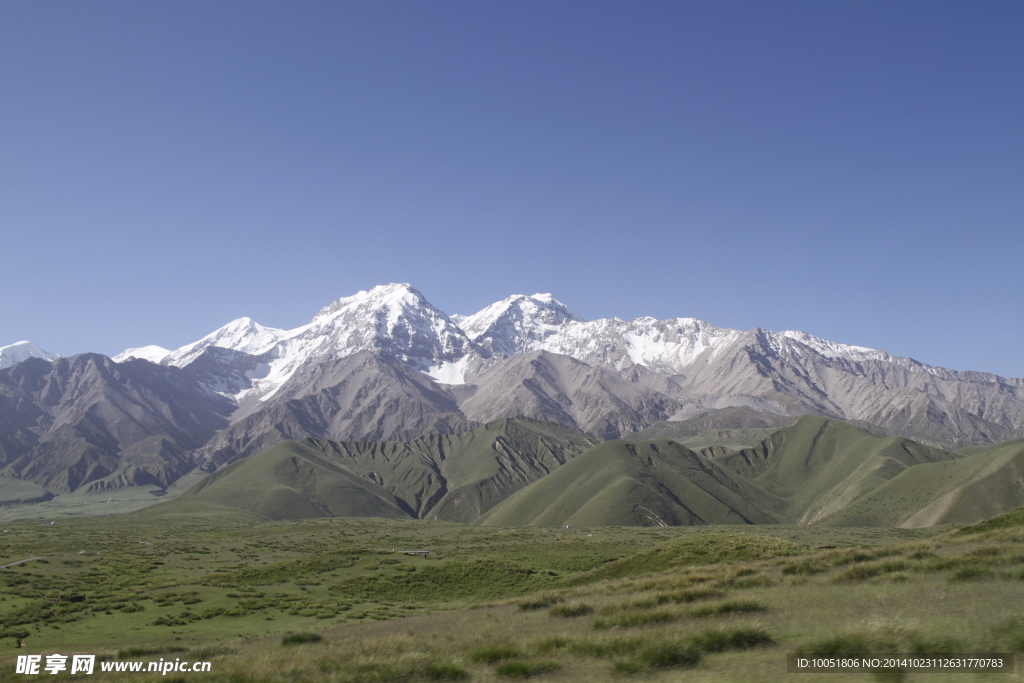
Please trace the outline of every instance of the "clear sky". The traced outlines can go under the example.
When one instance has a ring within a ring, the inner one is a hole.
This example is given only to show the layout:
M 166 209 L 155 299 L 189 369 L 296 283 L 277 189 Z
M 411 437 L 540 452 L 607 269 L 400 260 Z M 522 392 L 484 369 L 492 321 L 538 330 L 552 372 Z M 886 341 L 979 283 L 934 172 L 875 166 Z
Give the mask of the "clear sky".
M 469 313 L 514 293 L 550 292 L 586 317 L 690 316 L 733 328 L 799 329 L 840 342 L 875 347 L 937 365 L 1024 377 L 1024 2 L 1015 1 L 633 1 L 388 2 L 8 0 L 0 7 L 0 345 L 24 339 L 64 355 L 153 344 L 177 348 L 242 315 L 274 327 L 297 327 L 334 299 L 387 282 L 410 282 L 447 313 Z

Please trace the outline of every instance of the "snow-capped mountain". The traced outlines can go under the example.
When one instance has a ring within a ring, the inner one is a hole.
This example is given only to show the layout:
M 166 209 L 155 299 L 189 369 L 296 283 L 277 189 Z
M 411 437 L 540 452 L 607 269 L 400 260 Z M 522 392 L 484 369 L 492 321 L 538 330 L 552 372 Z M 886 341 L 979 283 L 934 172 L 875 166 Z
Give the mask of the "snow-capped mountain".
M 46 351 L 32 343 L 27 341 L 20 341 L 6 346 L 0 347 L 0 369 L 7 368 L 30 358 L 41 358 L 48 361 L 54 361 L 61 357 L 57 354 Z
M 615 318 L 587 321 L 550 294 L 514 295 L 470 315 L 445 315 L 409 284 L 388 284 L 339 299 L 318 312 L 307 325 L 291 330 L 266 327 L 248 318 L 237 319 L 196 342 L 172 351 L 155 346 L 127 350 L 114 358 L 118 362 L 134 357 L 182 368 L 190 366 L 210 348 L 226 349 L 256 360 L 239 381 L 227 383 L 216 391 L 240 401 L 253 396 L 268 399 L 303 366 L 368 350 L 390 357 L 442 384 L 457 385 L 472 382 L 474 376 L 500 358 L 541 351 L 568 356 L 576 360 L 621 371 L 638 366 L 662 375 L 696 375 L 739 348 L 754 349 L 759 357 L 800 366 L 814 358 L 831 363 L 860 364 L 871 362 L 955 380 L 964 373 L 926 365 L 879 350 L 833 342 L 799 331 L 738 330 L 723 328 L 690 317 L 659 320 L 649 317 L 626 321 Z
M 583 318 L 549 294 L 536 294 L 532 296 L 516 295 L 491 305 L 472 315 L 452 317 L 470 339 L 493 353 L 505 356 L 545 349 L 563 333 L 567 323 L 583 322 Z
M 603 438 L 616 438 L 662 421 L 700 419 L 702 424 L 715 425 L 715 414 L 728 414 L 728 429 L 737 428 L 737 414 L 765 424 L 810 413 L 849 420 L 886 434 L 898 434 L 945 447 L 960 447 L 1024 436 L 1024 380 L 933 367 L 882 351 L 836 343 L 800 331 L 732 330 L 691 318 L 587 321 L 549 294 L 515 295 L 471 315 L 445 315 L 408 284 L 389 284 L 336 300 L 298 328 L 283 331 L 241 317 L 195 342 L 174 350 L 151 346 L 126 350 L 113 360 L 89 353 L 19 372 L 0 369 L 0 442 L 18 444 L 0 455 L 0 464 L 20 462 L 16 477 L 38 479 L 37 458 L 45 460 L 52 479 L 63 466 L 52 453 L 73 457 L 85 437 L 98 465 L 77 485 L 104 486 L 130 481 L 169 482 L 190 463 L 210 470 L 267 448 L 282 439 L 307 437 L 369 441 L 415 438 L 427 434 L 453 434 L 502 417 L 522 416 L 553 422 Z M 34 356 L 53 361 L 58 357 L 23 342 L 0 349 L 0 368 Z M 97 432 L 92 422 L 98 414 L 110 422 Z M 130 454 L 134 474 L 121 469 Z M 82 392 L 85 376 L 94 388 Z
M 550 294 L 514 295 L 470 315 L 445 315 L 408 284 L 389 284 L 339 299 L 318 312 L 309 324 L 289 331 L 266 327 L 248 318 L 239 318 L 203 338 L 173 351 L 154 346 L 126 350 L 114 358 L 118 362 L 135 357 L 178 367 L 187 367 L 212 346 L 258 357 L 258 361 L 241 382 L 213 382 L 219 392 L 241 401 L 253 395 L 265 399 L 273 395 L 299 368 L 311 362 L 342 358 L 362 350 L 373 350 L 393 358 L 443 384 L 459 385 L 471 380 L 472 374 L 488 365 L 486 360 L 543 350 L 619 370 L 638 365 L 661 374 L 686 374 L 696 365 L 707 365 L 742 338 L 744 332 L 715 326 L 693 318 L 658 320 L 649 317 L 626 321 L 616 318 L 587 321 Z M 875 360 L 890 362 L 904 361 L 882 351 L 829 342 L 800 331 L 764 334 L 769 348 L 777 354 L 800 355 L 799 347 L 809 347 L 822 356 L 858 361 Z
M 442 382 L 461 383 L 470 361 L 480 362 L 481 356 L 463 331 L 408 284 L 389 284 L 341 298 L 319 311 L 308 324 L 289 331 L 263 326 L 246 317 L 235 320 L 198 341 L 172 351 L 154 347 L 130 349 L 115 357 L 119 362 L 133 357 L 182 368 L 192 365 L 211 348 L 231 350 L 245 356 L 218 359 L 219 370 L 208 369 L 201 381 L 212 389 L 241 403 L 256 398 L 268 400 L 302 367 L 348 356 L 363 350 L 371 350 L 398 360 L 411 368 Z

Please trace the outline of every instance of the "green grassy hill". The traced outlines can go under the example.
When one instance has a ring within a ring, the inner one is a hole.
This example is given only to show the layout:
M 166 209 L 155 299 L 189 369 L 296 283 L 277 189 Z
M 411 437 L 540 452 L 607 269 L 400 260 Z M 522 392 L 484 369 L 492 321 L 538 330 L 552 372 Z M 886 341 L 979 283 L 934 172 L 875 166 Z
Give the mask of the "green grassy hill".
M 676 441 L 606 442 L 582 454 L 572 462 L 510 497 L 477 521 L 486 525 L 671 525 L 761 523 L 843 526 L 901 526 L 917 527 L 978 521 L 1024 504 L 1024 489 L 1018 484 L 1024 474 L 1024 442 L 1017 441 L 958 454 L 896 437 L 881 437 L 844 422 L 818 417 L 803 417 L 790 427 L 776 431 L 755 447 L 732 451 L 692 451 Z
M 663 439 L 638 443 L 611 441 L 596 446 L 546 477 L 512 496 L 479 519 L 479 523 L 487 525 L 548 525 L 607 526 L 772 523 L 775 519 L 743 495 L 743 484 L 712 461 L 675 442 Z
M 1024 442 L 1016 441 L 977 449 L 969 449 L 970 455 L 954 460 L 922 465 L 910 468 L 828 520 L 828 524 L 840 524 L 848 526 L 901 526 L 907 528 L 918 528 L 953 523 L 971 523 L 988 518 L 1024 504 Z
M 469 523 L 511 494 L 550 473 L 595 443 L 589 436 L 549 423 L 522 418 L 502 419 L 463 434 L 426 436 L 409 443 L 391 442 L 333 442 L 325 440 L 287 441 L 229 466 L 195 485 L 175 500 L 145 510 L 139 514 L 158 515 L 206 512 L 242 511 L 261 519 L 290 519 L 333 516 L 437 519 Z
M 755 447 L 723 455 L 717 460 L 723 467 L 751 482 L 767 494 L 757 501 L 775 513 L 780 522 L 808 524 L 819 523 L 910 468 L 920 465 L 957 459 L 956 454 L 898 437 L 881 437 L 844 422 L 806 415 L 791 426 L 776 432 Z
M 1024 504 L 1024 440 L 953 453 L 898 437 L 879 436 L 842 421 L 809 416 L 772 433 L 755 446 L 730 451 L 722 444 L 696 451 L 677 439 L 594 442 L 589 436 L 549 423 L 520 418 L 499 420 L 463 434 L 426 436 L 409 443 L 375 442 L 288 441 L 236 463 L 202 481 L 175 500 L 146 509 L 145 515 L 198 514 L 267 520 L 338 516 L 429 519 L 496 526 L 636 526 L 730 524 L 776 524 L 915 527 L 975 522 Z
M 248 513 L 255 519 L 271 520 L 319 517 L 366 517 L 409 518 L 413 512 L 400 500 L 371 480 L 365 479 L 342 466 L 309 444 L 287 440 L 258 455 L 241 460 L 206 478 L 175 500 L 145 509 L 137 514 L 148 516 L 174 514 L 225 515 L 238 516 L 239 512 Z

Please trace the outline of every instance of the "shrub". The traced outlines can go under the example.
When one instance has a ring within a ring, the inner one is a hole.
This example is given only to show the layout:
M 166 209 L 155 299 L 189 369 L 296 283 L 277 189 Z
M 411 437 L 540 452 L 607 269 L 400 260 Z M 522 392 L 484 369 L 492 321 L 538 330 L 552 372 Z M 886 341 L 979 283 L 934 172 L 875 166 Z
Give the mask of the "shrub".
M 320 634 L 308 633 L 296 633 L 285 636 L 282 640 L 282 645 L 290 645 L 319 642 L 323 640 L 322 636 Z
M 424 676 L 430 680 L 457 680 L 466 678 L 469 673 L 454 663 L 446 660 L 429 661 L 423 669 Z
M 731 579 L 720 582 L 720 586 L 729 588 L 742 589 L 758 588 L 774 586 L 777 582 L 769 576 L 761 575 L 755 575 L 743 578 Z
M 994 576 L 994 572 L 990 569 L 974 565 L 967 565 L 962 567 L 954 573 L 950 580 L 957 581 L 961 581 L 990 578 Z
M 626 673 L 640 673 L 657 669 L 672 667 L 694 666 L 699 663 L 701 656 L 700 651 L 692 645 L 675 641 L 664 641 L 649 644 L 644 646 L 632 656 L 614 663 L 614 670 Z
M 690 612 L 690 616 L 697 618 L 711 616 L 716 616 L 737 613 L 742 613 L 765 612 L 768 608 L 758 603 L 749 601 L 731 601 L 694 610 Z
M 730 650 L 741 650 L 766 645 L 773 644 L 774 640 L 763 631 L 759 629 L 747 628 L 735 628 L 737 629 L 710 630 L 690 636 L 690 640 L 695 647 L 704 652 L 722 652 Z
M 558 663 L 547 661 L 535 662 L 513 661 L 509 661 L 501 664 L 495 669 L 495 673 L 499 676 L 515 678 L 526 678 L 546 673 L 554 670 L 558 668 Z
M 545 654 L 568 647 L 572 643 L 571 639 L 565 636 L 551 636 L 535 643 L 532 648 L 537 653 Z
M 820 558 L 812 558 L 804 560 L 785 566 L 782 573 L 785 575 L 811 575 L 827 571 L 828 567 L 824 560 Z
M 585 603 L 571 603 L 563 605 L 556 605 L 549 610 L 550 616 L 569 618 L 587 615 L 593 612 L 593 608 Z
M 519 603 L 519 607 L 521 611 L 532 611 L 546 608 L 561 602 L 561 598 L 550 595 L 538 596 L 534 598 L 525 600 Z
M 857 565 L 850 568 L 835 578 L 836 582 L 863 580 L 877 576 L 885 572 L 880 565 L 875 564 L 873 565 Z
M 677 614 L 663 610 L 655 611 L 636 611 L 624 613 L 617 617 L 608 619 L 599 619 L 594 624 L 594 629 L 605 629 L 614 627 L 627 628 L 676 621 L 679 617 Z
M 490 664 L 497 662 L 503 659 L 508 659 L 518 657 L 521 655 L 520 651 L 512 645 L 504 644 L 487 644 L 485 645 L 480 645 L 470 652 L 469 659 L 474 662 L 484 662 Z
M 672 603 L 689 603 L 699 600 L 720 598 L 726 596 L 724 591 L 707 588 L 709 589 L 689 589 L 663 593 L 656 596 L 659 604 Z

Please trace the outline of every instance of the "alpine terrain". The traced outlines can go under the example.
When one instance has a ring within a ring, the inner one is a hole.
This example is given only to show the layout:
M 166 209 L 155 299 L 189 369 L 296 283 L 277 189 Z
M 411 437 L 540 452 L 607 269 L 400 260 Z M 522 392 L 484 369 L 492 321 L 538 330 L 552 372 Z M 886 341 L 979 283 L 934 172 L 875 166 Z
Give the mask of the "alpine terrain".
M 345 453 L 362 452 L 352 443 L 417 442 L 421 437 L 450 438 L 511 417 L 552 424 L 589 441 L 667 439 L 699 457 L 714 460 L 712 498 L 727 489 L 747 498 L 729 513 L 752 521 L 825 519 L 832 509 L 747 495 L 726 464 L 725 454 L 752 447 L 805 414 L 840 420 L 882 437 L 898 436 L 944 452 L 1024 437 L 1024 380 L 939 368 L 877 350 L 831 342 L 803 332 L 726 329 L 692 318 L 587 321 L 549 294 L 515 295 L 471 315 L 447 315 L 408 284 L 389 284 L 336 300 L 299 328 L 285 331 L 242 318 L 174 351 L 156 346 L 128 349 L 111 359 L 92 353 L 62 359 L 21 341 L 0 351 L 0 503 L 148 485 L 158 495 L 187 475 L 197 478 L 289 440 L 301 441 L 296 457 L 320 473 L 332 468 L 308 449 Z M 584 469 L 567 456 L 528 456 L 521 448 L 509 456 L 524 473 L 515 487 L 497 486 L 502 494 L 465 493 L 479 502 L 475 514 L 446 512 L 445 496 L 477 480 L 444 473 L 444 457 L 437 452 L 408 471 L 423 483 L 414 495 L 383 485 L 362 465 L 345 465 L 386 509 L 404 515 L 432 514 L 465 522 L 493 509 L 493 518 L 522 519 L 498 502 L 513 494 L 523 496 L 558 462 Z M 619 446 L 634 457 L 667 458 L 661 445 L 656 453 Z M 762 490 L 775 491 L 767 475 L 744 472 Z M 690 514 L 677 511 L 668 516 L 683 521 Z M 943 462 L 929 458 L 905 465 Z

